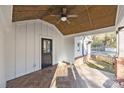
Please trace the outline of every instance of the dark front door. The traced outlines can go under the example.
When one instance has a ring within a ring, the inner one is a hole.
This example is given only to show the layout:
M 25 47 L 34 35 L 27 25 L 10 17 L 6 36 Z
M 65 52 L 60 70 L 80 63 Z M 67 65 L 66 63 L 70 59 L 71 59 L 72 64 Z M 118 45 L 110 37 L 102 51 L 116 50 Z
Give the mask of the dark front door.
M 52 65 L 52 40 L 50 39 L 42 38 L 42 44 L 41 42 L 42 46 L 42 68 L 44 68 Z

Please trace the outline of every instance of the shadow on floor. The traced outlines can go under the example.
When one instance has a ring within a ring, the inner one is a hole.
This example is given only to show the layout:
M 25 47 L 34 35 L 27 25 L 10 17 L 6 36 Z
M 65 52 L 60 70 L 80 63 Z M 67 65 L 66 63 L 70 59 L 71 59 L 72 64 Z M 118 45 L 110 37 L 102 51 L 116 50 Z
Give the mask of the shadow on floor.
M 81 72 L 80 75 L 78 71 L 77 70 L 77 66 L 76 68 L 74 64 L 73 66 L 68 68 L 68 75 L 63 77 L 64 76 L 60 76 L 56 78 L 56 87 L 59 88 L 89 88 L 87 87 L 96 88 L 102 88 L 98 85 L 93 81 L 89 80 L 86 76 L 82 75 L 81 76 Z
M 68 69 L 68 75 L 66 76 L 62 76 L 56 77 L 56 87 L 59 88 L 87 88 L 88 87 L 83 79 L 81 78 L 76 69 L 75 66 L 70 66 L 72 67 L 68 67 L 67 71 Z

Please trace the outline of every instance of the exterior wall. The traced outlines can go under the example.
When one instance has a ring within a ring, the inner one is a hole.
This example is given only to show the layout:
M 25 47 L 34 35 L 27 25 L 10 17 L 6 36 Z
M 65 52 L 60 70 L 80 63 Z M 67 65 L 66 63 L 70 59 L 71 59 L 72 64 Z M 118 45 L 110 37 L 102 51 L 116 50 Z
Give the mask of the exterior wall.
M 6 58 L 5 53 L 5 32 L 6 32 L 10 31 L 11 27 L 11 16 L 12 6 L 0 6 L 0 87 L 6 87 L 6 78 L 5 77 L 6 69 L 5 64 L 6 66 L 5 61 Z
M 24 21 L 18 22 L 13 23 L 13 27 L 12 25 L 13 30 L 9 32 L 7 32 L 6 37 L 6 54 L 7 60 L 6 58 L 7 66 L 7 75 L 6 73 L 7 80 L 8 80 L 24 75 L 32 72 L 41 69 L 41 38 L 48 38 L 53 40 L 53 65 L 58 63 L 64 61 L 64 53 L 63 55 L 64 48 L 63 44 L 64 42 L 64 38 L 62 34 L 60 33 L 56 27 L 44 21 L 38 20 L 32 20 L 28 21 Z
M 70 38 L 64 38 L 64 42 L 63 47 L 64 45 L 63 57 L 64 61 L 70 63 L 71 65 L 74 61 L 74 38 L 72 37 L 68 37 Z
M 4 29 L 0 29 L 0 87 L 5 87 L 5 66 L 4 53 L 4 32 L 2 30 Z M 1 25 L 1 21 L 0 23 Z M 1 27 L 0 26 L 0 28 L 1 28 Z

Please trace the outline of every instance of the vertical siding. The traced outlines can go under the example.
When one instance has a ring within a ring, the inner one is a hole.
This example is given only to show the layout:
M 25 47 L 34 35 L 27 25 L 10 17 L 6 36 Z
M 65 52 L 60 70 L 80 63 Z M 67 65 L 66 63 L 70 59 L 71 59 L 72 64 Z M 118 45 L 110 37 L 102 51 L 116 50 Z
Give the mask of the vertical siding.
M 26 72 L 26 59 L 25 61 L 26 55 L 26 25 L 24 24 L 17 24 L 16 27 L 16 77 L 24 75 Z
M 6 50 L 5 48 L 6 54 L 6 64 L 7 62 L 6 67 L 6 72 L 7 70 L 6 75 L 7 80 L 10 79 L 16 78 L 15 77 L 16 68 L 16 64 L 15 61 L 16 63 L 15 54 L 16 54 L 15 51 L 16 50 L 15 46 L 16 42 L 15 43 L 16 39 L 15 36 L 16 38 L 15 28 L 16 30 L 15 24 L 13 24 L 12 29 L 12 30 L 6 33 L 6 40 L 5 38 L 6 42 L 5 41 L 6 45 Z
M 31 21 L 17 22 L 13 23 L 13 29 L 12 33 L 8 33 L 7 41 L 10 42 L 12 41 L 14 43 L 8 43 L 8 51 L 12 52 L 7 55 L 9 57 L 13 57 L 8 61 L 10 61 L 7 66 L 8 67 L 10 71 L 7 71 L 7 76 L 10 76 L 7 79 L 9 80 L 14 78 L 17 77 L 33 72 L 38 70 L 41 69 L 41 38 L 48 38 L 53 40 L 53 65 L 58 63 L 58 61 L 62 60 L 62 52 L 61 54 L 62 48 L 60 48 L 62 44 L 62 41 L 63 37 L 54 26 L 46 22 L 42 21 L 33 20 Z M 10 46 L 12 47 L 9 47 Z M 14 55 L 11 55 L 12 54 Z
M 34 35 L 35 31 L 35 27 L 33 26 L 35 26 L 33 22 L 31 22 L 27 24 L 27 40 L 26 45 L 27 43 L 26 49 L 27 59 L 26 57 L 27 61 L 27 66 L 26 64 L 27 68 L 27 73 L 33 72 L 34 71 L 34 67 L 33 69 L 35 58 L 35 53 L 34 55 L 35 51 L 34 53 L 35 49 L 34 44 L 35 46 L 34 41 L 35 43 L 34 39 L 35 41 L 34 37 L 35 33 Z

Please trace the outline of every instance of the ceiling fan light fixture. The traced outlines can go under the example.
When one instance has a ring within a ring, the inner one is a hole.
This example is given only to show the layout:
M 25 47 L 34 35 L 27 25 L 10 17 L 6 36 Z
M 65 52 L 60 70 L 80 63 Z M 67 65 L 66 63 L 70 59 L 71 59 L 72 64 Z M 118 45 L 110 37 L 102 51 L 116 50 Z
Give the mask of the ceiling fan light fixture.
M 65 22 L 66 20 L 67 22 L 67 17 L 61 17 L 61 21 Z

